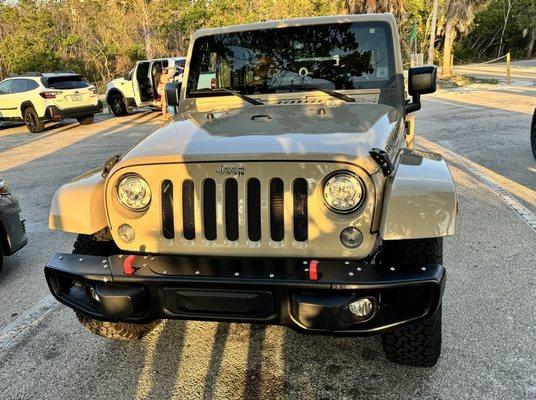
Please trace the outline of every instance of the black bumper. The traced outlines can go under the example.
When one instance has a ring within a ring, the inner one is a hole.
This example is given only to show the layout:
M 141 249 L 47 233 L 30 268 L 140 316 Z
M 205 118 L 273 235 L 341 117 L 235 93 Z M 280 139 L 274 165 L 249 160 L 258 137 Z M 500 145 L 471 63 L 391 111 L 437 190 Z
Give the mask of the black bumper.
M 125 275 L 122 268 L 127 255 L 104 257 L 56 254 L 47 263 L 45 274 L 50 290 L 57 300 L 79 312 L 96 319 L 140 323 L 145 323 L 159 319 L 178 319 L 280 324 L 301 330 L 342 334 L 364 334 L 380 332 L 398 325 L 425 318 L 434 313 L 440 304 L 445 283 L 445 271 L 442 265 L 426 265 L 393 267 L 343 260 L 320 260 L 318 267 L 318 280 L 310 280 L 307 270 L 309 260 L 297 259 L 247 259 L 158 256 L 135 256 L 136 272 L 132 275 Z M 349 304 L 360 298 L 372 299 L 374 306 L 372 314 L 364 318 L 356 316 L 349 311 Z
M 96 106 L 77 107 L 75 108 L 60 109 L 55 106 L 51 106 L 47 108 L 45 115 L 45 119 L 50 120 L 57 121 L 63 119 L 70 118 L 87 117 L 92 116 L 95 114 L 103 112 L 103 106 L 101 101 L 99 100 Z
M 21 220 L 20 215 L 21 210 L 18 201 L 11 195 L 0 195 L 0 243 L 6 255 L 11 255 L 26 245 L 28 240 L 25 230 L 24 222 Z

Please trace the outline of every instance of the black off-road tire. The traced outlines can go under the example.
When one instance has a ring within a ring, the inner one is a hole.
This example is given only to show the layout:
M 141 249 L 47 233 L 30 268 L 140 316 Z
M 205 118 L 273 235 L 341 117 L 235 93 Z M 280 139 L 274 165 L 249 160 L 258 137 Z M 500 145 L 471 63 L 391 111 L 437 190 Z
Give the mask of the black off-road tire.
M 45 126 L 44 121 L 40 120 L 35 109 L 31 106 L 27 106 L 23 111 L 23 119 L 26 126 L 28 130 L 32 133 L 39 133 L 43 131 Z
M 3 265 L 3 257 L 4 259 L 3 252 L 2 244 L 0 241 L 0 273 L 1 273 Z
M 81 314 L 76 313 L 78 319 L 83 326 L 89 331 L 95 334 L 109 339 L 120 340 L 127 340 L 132 341 L 141 339 L 153 330 L 157 326 L 158 321 L 148 324 L 136 324 L 120 322 L 112 322 L 95 320 Z
M 534 112 L 531 125 L 531 146 L 533 154 L 533 155 L 536 159 L 536 110 L 535 108 Z
M 443 238 L 431 238 L 407 240 L 400 240 L 384 241 L 382 246 L 383 250 L 383 258 L 382 262 L 388 265 L 400 265 L 441 264 L 443 261 Z
M 80 125 L 88 125 L 93 124 L 94 120 L 94 116 L 92 115 L 93 116 L 83 117 L 78 117 L 77 120 L 78 121 Z
M 396 363 L 418 367 L 431 367 L 436 364 L 441 352 L 441 318 L 442 308 L 441 304 L 437 311 L 428 319 L 394 329 L 381 335 L 383 349 L 388 359 Z M 382 263 L 395 266 L 404 265 L 443 264 L 443 238 L 426 238 L 426 239 L 387 241 L 383 241 L 383 256 Z
M 119 249 L 113 240 L 107 228 L 102 230 L 91 235 L 79 234 L 74 244 L 72 254 L 90 255 L 107 257 L 119 252 Z
M 93 319 L 78 313 L 76 314 L 81 324 L 92 333 L 109 339 L 128 340 L 137 340 L 142 338 L 152 330 L 157 325 L 159 321 L 148 324 L 136 324 L 121 322 L 102 321 Z M 74 244 L 73 254 L 90 255 L 106 257 L 119 252 L 119 249 L 113 241 L 109 232 L 106 228 L 92 235 L 78 235 L 77 239 Z
M 118 94 L 113 94 L 107 99 L 109 107 L 112 113 L 115 117 L 119 117 L 127 115 L 128 113 L 127 107 L 124 100 L 122 95 Z
M 391 332 L 385 333 L 381 336 L 383 349 L 387 358 L 391 361 L 397 363 L 417 367 L 433 367 L 438 361 L 441 351 L 441 342 L 442 338 L 441 329 L 442 309 L 440 305 L 438 310 L 429 319 L 392 330 Z

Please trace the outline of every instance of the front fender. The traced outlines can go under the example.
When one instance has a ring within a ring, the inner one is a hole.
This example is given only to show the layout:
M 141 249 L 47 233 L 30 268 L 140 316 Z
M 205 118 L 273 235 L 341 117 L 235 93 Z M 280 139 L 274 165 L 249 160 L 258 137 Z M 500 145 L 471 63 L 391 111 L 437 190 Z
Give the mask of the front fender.
M 389 177 L 385 184 L 382 215 L 379 232 L 380 236 L 385 240 L 415 239 L 448 236 L 455 234 L 457 211 L 457 199 L 454 182 L 446 163 L 440 155 L 435 153 L 403 149 L 394 175 Z
M 49 216 L 49 228 L 61 231 L 84 234 L 92 234 L 102 229 L 107 226 L 107 221 L 105 211 L 104 186 L 105 179 L 102 176 L 102 169 L 99 168 L 91 171 L 75 179 L 59 188 L 54 195 Z

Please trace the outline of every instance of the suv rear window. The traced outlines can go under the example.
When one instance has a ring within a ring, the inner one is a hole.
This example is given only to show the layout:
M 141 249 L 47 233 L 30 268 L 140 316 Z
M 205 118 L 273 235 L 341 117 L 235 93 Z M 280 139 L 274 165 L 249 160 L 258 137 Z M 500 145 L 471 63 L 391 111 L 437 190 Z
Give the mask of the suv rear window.
M 44 83 L 45 87 L 52 89 L 79 89 L 87 87 L 91 85 L 81 76 L 74 76 L 70 75 L 68 76 L 56 76 L 48 78 Z

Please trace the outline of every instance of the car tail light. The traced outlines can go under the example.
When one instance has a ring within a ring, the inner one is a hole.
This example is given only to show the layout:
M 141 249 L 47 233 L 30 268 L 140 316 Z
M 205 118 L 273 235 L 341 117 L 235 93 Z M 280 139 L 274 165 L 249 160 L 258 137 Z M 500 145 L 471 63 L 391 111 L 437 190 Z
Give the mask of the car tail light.
M 50 99 L 57 98 L 55 97 L 62 93 L 61 91 L 45 91 L 39 93 L 40 96 L 45 99 Z

